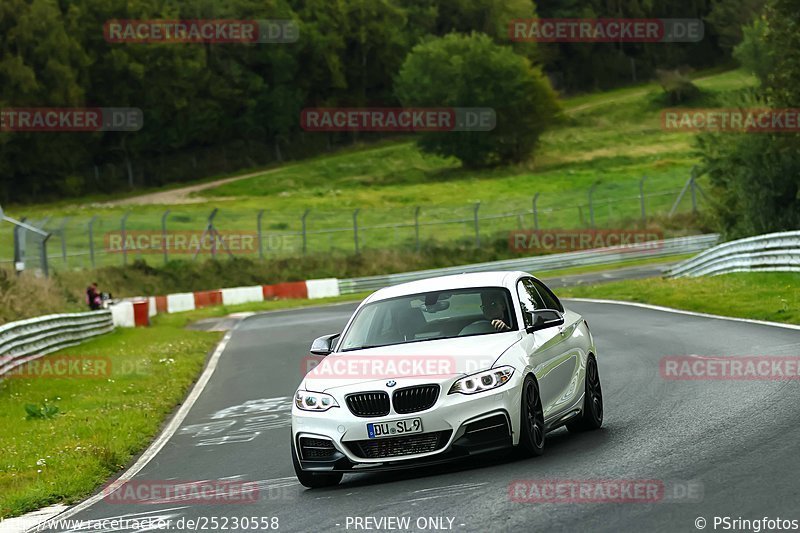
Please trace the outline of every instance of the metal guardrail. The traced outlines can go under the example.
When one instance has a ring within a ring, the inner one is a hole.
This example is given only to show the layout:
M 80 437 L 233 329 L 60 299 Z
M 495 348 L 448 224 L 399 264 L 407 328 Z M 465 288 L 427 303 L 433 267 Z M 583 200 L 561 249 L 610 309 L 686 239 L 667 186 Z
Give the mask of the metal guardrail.
M 800 272 L 800 231 L 789 231 L 750 237 L 725 243 L 710 249 L 672 268 L 666 275 L 671 278 L 716 275 L 735 272 L 766 271 L 787 271 Z
M 504 270 L 518 270 L 532 272 L 583 266 L 611 264 L 627 260 L 669 256 L 678 254 L 699 252 L 707 249 L 718 242 L 719 234 L 708 234 L 647 242 L 630 245 L 521 258 L 396 274 L 339 280 L 339 290 L 341 294 L 348 294 L 379 289 L 388 286 L 432 277 L 464 273 Z
M 112 331 L 114 327 L 111 311 L 106 310 L 93 312 L 51 315 L 15 322 L 0 326 L 0 376 L 22 364 L 63 348 L 76 345 L 92 337 Z

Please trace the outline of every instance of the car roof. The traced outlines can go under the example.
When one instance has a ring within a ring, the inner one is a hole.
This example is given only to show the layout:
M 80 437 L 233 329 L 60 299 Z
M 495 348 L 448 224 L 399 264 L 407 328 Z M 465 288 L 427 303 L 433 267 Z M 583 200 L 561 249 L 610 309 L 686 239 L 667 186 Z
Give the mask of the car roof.
M 380 289 L 367 298 L 364 303 L 388 299 L 406 295 L 423 293 L 433 291 L 477 287 L 492 287 L 507 288 L 512 287 L 516 280 L 523 276 L 531 275 L 521 271 L 494 271 L 492 272 L 468 273 L 433 277 L 400 284 Z

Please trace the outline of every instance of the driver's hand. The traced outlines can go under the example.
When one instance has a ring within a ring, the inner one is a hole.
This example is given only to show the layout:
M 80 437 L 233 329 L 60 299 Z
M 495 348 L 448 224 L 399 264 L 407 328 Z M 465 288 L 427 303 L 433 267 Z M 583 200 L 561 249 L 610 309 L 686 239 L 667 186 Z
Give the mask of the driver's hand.
M 492 320 L 492 325 L 495 329 L 499 331 L 503 330 L 510 329 L 508 325 L 505 324 L 505 322 L 499 319 Z

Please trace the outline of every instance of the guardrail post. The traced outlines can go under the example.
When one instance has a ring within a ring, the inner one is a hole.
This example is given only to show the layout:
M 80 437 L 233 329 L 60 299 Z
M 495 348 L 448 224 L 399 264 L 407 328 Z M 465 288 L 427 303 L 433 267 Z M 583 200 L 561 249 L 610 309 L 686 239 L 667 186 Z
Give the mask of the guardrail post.
M 171 213 L 171 209 L 167 209 L 162 215 L 161 222 L 162 236 L 163 256 L 164 264 L 168 263 L 167 226 L 167 219 Z
M 123 257 L 123 266 L 127 265 L 127 243 L 126 234 L 127 230 L 126 229 L 127 220 L 131 213 L 131 211 L 127 211 L 123 216 L 121 220 L 122 247 Z
M 353 213 L 353 224 L 354 236 L 355 252 L 359 254 L 359 249 L 358 226 L 358 215 L 360 211 L 360 208 L 355 210 Z
M 88 226 L 89 245 L 90 253 L 90 260 L 92 268 L 96 268 L 95 254 L 94 241 L 94 225 L 98 217 L 99 216 L 94 215 L 90 220 Z
M 263 260 L 264 258 L 263 244 L 262 235 L 262 220 L 265 210 L 261 209 L 258 213 L 257 218 L 257 232 L 258 244 L 259 258 Z
M 595 227 L 594 211 L 593 200 L 593 194 L 596 187 L 599 183 L 594 183 L 590 188 L 588 195 L 589 206 L 590 216 L 590 227 L 593 228 Z
M 305 255 L 307 251 L 307 217 L 310 213 L 310 209 L 306 209 L 303 214 L 301 218 L 302 230 L 302 253 Z M 356 242 L 356 251 L 358 251 L 358 245 Z
M 480 202 L 476 202 L 474 206 L 474 220 L 475 238 L 475 242 L 476 248 L 480 248 L 480 239 L 479 222 L 479 218 L 478 213 L 480 206 Z
M 533 199 L 532 204 L 533 211 L 532 209 L 534 220 L 534 230 L 538 230 L 539 228 L 538 215 L 538 211 L 537 204 L 540 193 L 538 192 L 534 195 Z
M 646 215 L 646 211 L 644 191 L 644 184 L 648 176 L 643 176 L 639 183 L 640 199 L 641 214 L 641 218 L 643 226 L 645 226 L 647 220 Z
M 419 219 L 420 207 L 416 205 L 414 214 L 415 224 L 415 241 L 416 251 L 419 252 L 420 250 L 420 236 Z

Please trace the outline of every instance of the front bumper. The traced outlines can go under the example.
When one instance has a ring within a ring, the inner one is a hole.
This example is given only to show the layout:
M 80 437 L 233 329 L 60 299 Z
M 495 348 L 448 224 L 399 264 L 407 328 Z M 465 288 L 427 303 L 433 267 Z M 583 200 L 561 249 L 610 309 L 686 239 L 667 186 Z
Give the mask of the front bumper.
M 304 471 L 321 472 L 343 471 L 348 472 L 396 470 L 446 462 L 511 446 L 518 431 L 520 397 L 515 377 L 497 391 L 468 395 L 442 393 L 434 406 L 428 410 L 409 414 L 397 414 L 393 411 L 385 417 L 358 417 L 352 414 L 343 401 L 336 397 L 340 406 L 323 413 L 308 412 L 293 408 L 292 419 L 292 436 L 300 466 Z M 367 423 L 386 422 L 416 417 L 421 418 L 424 432 L 405 437 L 390 437 L 379 439 L 370 439 L 367 433 Z M 415 453 L 423 447 L 426 451 Z

